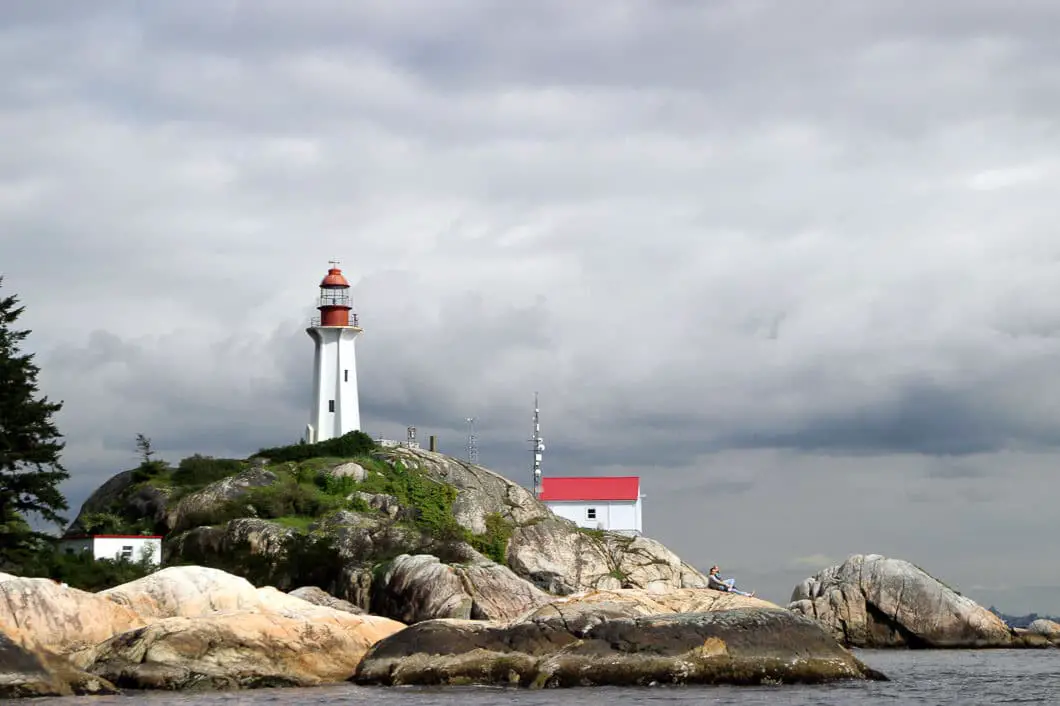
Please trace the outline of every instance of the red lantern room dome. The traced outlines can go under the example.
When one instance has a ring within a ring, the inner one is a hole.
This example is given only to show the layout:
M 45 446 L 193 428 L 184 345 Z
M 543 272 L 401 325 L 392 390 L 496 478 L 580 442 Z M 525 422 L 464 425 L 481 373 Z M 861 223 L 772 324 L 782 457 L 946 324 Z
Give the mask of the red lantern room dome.
M 326 275 L 321 282 L 320 287 L 329 289 L 334 288 L 349 288 L 349 283 L 338 267 L 331 267 Z
M 321 315 L 312 321 L 312 327 L 359 327 L 357 315 L 351 312 L 352 307 L 348 291 L 351 285 L 338 267 L 337 261 L 331 261 L 327 275 L 323 278 L 320 284 L 320 294 L 317 308 Z

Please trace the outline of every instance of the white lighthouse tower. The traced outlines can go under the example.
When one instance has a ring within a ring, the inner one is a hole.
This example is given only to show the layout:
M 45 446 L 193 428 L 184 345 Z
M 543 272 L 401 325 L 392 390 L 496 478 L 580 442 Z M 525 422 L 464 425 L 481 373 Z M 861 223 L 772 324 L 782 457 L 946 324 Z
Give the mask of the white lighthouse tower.
M 327 274 L 321 282 L 318 309 L 321 313 L 306 330 L 315 343 L 313 382 L 313 396 L 310 421 L 306 428 L 306 442 L 313 443 L 335 438 L 360 428 L 359 403 L 356 370 L 355 340 L 362 331 L 358 324 L 357 314 L 353 313 L 348 292 L 350 284 L 333 260 Z

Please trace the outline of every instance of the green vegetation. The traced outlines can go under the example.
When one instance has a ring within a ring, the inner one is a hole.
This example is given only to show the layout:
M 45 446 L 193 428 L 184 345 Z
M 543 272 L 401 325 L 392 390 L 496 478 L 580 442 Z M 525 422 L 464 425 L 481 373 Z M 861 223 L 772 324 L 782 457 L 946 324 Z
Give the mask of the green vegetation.
M 607 538 L 607 534 L 604 530 L 581 527 L 577 527 L 578 531 L 602 543 Z
M 88 591 L 99 591 L 141 578 L 151 573 L 156 569 L 149 554 L 140 557 L 136 560 L 95 559 L 90 552 L 70 554 L 60 551 L 54 538 L 40 539 L 29 559 L 19 567 L 18 576 L 49 578 L 66 583 L 72 587 Z
M 166 462 L 153 459 L 154 453 L 150 439 L 142 433 L 138 433 L 136 439 L 136 448 L 141 458 L 141 464 L 134 470 L 133 477 L 134 482 L 140 483 L 169 474 L 170 468 Z
M 197 454 L 181 460 L 176 470 L 172 472 L 170 479 L 171 483 L 187 493 L 199 489 L 214 482 L 236 474 L 245 468 L 247 464 L 242 460 L 222 458 L 218 459 Z
M 466 540 L 479 552 L 500 564 L 506 564 L 508 542 L 515 527 L 498 513 L 491 513 L 485 517 L 486 532 L 480 535 L 467 533 Z
M 263 449 L 259 451 L 258 455 L 266 458 L 273 462 L 296 462 L 321 457 L 341 457 L 345 458 L 365 455 L 375 448 L 375 442 L 364 432 L 357 430 L 336 438 L 312 444 L 302 443 L 286 446 Z
M 0 570 L 14 570 L 29 561 L 43 535 L 32 530 L 26 519 L 27 515 L 35 515 L 58 526 L 66 522 L 59 513 L 69 508 L 57 486 L 70 476 L 59 461 L 64 442 L 52 418 L 63 406 L 39 394 L 37 378 L 40 369 L 33 361 L 33 354 L 23 354 L 19 348 L 31 331 L 11 328 L 24 311 L 16 296 L 0 297 Z

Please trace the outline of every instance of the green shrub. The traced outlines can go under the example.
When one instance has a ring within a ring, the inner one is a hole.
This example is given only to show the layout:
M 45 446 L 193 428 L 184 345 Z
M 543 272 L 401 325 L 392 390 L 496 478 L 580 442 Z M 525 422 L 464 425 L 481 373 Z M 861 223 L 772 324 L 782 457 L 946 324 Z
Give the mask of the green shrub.
M 362 497 L 354 496 L 348 500 L 346 505 L 348 509 L 356 512 L 365 513 L 370 512 L 371 508 L 366 500 Z
M 507 557 L 507 549 L 514 527 L 498 513 L 490 513 L 485 517 L 486 531 L 482 534 L 468 534 L 467 540 L 469 544 L 481 553 L 499 564 L 505 564 Z
M 141 578 L 157 570 L 147 557 L 136 561 L 109 559 L 95 559 L 91 552 L 82 552 L 67 554 L 59 549 L 54 543 L 49 542 L 40 548 L 21 569 L 19 575 L 30 577 L 44 577 L 67 583 L 71 587 L 93 592 L 102 590 Z
M 355 430 L 340 437 L 312 444 L 304 443 L 265 449 L 261 449 L 257 455 L 268 458 L 272 462 L 296 462 L 318 457 L 329 456 L 333 457 L 346 458 L 365 455 L 375 449 L 376 445 L 370 436 L 359 430 Z
M 352 476 L 335 476 L 325 473 L 321 473 L 316 476 L 315 481 L 317 486 L 327 495 L 345 497 L 349 495 L 358 489 L 358 483 Z
M 171 474 L 171 480 L 173 484 L 187 488 L 200 488 L 217 481 L 239 473 L 246 464 L 238 459 L 216 458 L 196 454 L 181 460 L 177 469 Z
M 148 460 L 143 462 L 134 470 L 132 480 L 136 483 L 145 482 L 166 475 L 171 470 L 165 461 L 152 461 Z
M 80 518 L 80 523 L 86 534 L 150 534 L 154 532 L 154 522 L 150 518 L 140 517 L 128 517 L 116 512 L 103 511 L 92 513 L 86 513 Z
M 298 483 L 292 480 L 285 480 L 271 485 L 252 488 L 242 497 L 235 500 L 240 506 L 252 505 L 260 518 L 275 518 L 289 516 L 301 516 L 318 517 L 338 508 L 342 503 L 336 499 L 325 495 L 317 488 Z

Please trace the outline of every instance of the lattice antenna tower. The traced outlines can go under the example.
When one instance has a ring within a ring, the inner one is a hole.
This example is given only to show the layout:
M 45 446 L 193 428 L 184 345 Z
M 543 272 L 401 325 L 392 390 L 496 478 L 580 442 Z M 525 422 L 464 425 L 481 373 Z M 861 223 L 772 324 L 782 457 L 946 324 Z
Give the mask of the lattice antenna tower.
M 466 449 L 468 462 L 472 464 L 478 464 L 479 456 L 478 457 L 477 439 L 474 430 L 475 417 L 469 417 L 465 420 L 468 426 Z
M 536 498 L 540 495 L 541 487 L 541 475 L 542 457 L 545 447 L 540 432 L 540 419 L 538 399 L 538 392 L 534 393 L 534 430 L 533 437 L 529 440 L 532 444 L 533 460 L 533 471 L 532 486 Z

